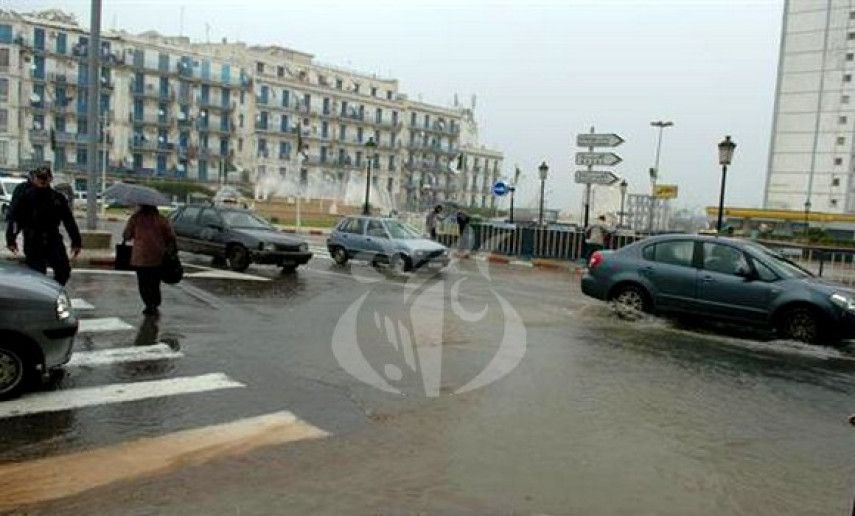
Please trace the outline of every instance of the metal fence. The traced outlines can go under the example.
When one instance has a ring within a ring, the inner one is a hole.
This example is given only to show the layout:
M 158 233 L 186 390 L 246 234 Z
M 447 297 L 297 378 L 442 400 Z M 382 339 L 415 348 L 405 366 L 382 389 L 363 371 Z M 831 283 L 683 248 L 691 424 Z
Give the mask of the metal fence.
M 855 283 L 855 249 L 838 247 L 809 245 L 779 241 L 759 240 L 758 242 L 769 248 L 776 250 L 792 261 L 816 275 L 832 281 L 839 282 L 851 286 Z

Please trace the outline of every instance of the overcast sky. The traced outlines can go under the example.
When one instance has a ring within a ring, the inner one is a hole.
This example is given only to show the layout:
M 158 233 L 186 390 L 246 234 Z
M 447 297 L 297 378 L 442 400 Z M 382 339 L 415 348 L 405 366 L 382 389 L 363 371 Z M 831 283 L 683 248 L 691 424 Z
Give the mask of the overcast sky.
M 613 170 L 627 178 L 631 190 L 649 191 L 647 169 L 653 165 L 656 132 L 648 124 L 653 120 L 673 120 L 676 126 L 666 130 L 662 151 L 660 182 L 679 184 L 681 206 L 704 206 L 717 204 L 720 172 L 715 145 L 728 133 L 738 145 L 729 175 L 727 204 L 759 207 L 766 173 L 783 0 L 512 0 L 396 0 L 104 0 L 102 26 L 138 32 L 151 29 L 170 34 L 179 33 L 181 5 L 184 9 L 184 35 L 204 41 L 208 23 L 212 42 L 225 37 L 253 43 L 276 44 L 312 53 L 321 61 L 398 78 L 403 92 L 435 103 L 450 104 L 456 91 L 465 103 L 476 93 L 482 142 L 505 152 L 505 172 L 510 174 L 518 162 L 531 183 L 522 197 L 535 201 L 537 166 L 543 159 L 550 165 L 549 206 L 578 211 L 582 188 L 572 182 L 575 134 L 595 126 L 598 132 L 618 132 L 627 142 L 616 150 L 625 160 Z M 0 0 L 0 6 L 22 11 L 58 7 L 75 12 L 85 27 L 89 21 L 89 0 Z

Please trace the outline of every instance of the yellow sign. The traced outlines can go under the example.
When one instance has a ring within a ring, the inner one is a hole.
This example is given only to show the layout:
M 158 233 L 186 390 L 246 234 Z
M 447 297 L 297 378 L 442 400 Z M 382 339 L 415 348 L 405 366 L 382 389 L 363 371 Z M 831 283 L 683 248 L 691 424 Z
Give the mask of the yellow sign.
M 656 185 L 654 194 L 656 198 L 665 199 L 672 199 L 677 198 L 678 192 L 678 185 L 673 185 L 664 184 L 660 185 Z

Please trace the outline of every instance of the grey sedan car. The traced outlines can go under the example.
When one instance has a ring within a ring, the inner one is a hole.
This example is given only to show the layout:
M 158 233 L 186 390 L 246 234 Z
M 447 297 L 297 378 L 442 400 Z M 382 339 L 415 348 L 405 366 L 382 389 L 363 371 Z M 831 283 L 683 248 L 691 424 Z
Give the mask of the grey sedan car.
M 333 259 L 340 265 L 345 264 L 349 259 L 363 257 L 375 264 L 387 264 L 399 273 L 417 269 L 421 267 L 436 267 L 441 268 L 447 266 L 450 260 L 448 250 L 444 245 L 426 238 L 414 228 L 394 219 L 362 216 L 354 216 L 342 219 L 331 233 L 327 241 L 327 247 Z
M 812 343 L 827 343 L 855 336 L 855 291 L 818 278 L 783 256 L 756 243 L 732 239 L 691 235 L 666 235 L 642 240 L 616 251 L 593 252 L 581 285 L 583 293 L 591 297 L 614 302 L 621 314 L 641 312 L 697 316 L 727 322 L 773 328 L 780 337 Z
M 78 322 L 71 308 L 71 302 L 62 287 L 50 278 L 10 262 L 0 261 L 0 399 L 7 399 L 17 396 L 41 375 L 68 362 L 71 356 L 73 341 L 78 329 Z

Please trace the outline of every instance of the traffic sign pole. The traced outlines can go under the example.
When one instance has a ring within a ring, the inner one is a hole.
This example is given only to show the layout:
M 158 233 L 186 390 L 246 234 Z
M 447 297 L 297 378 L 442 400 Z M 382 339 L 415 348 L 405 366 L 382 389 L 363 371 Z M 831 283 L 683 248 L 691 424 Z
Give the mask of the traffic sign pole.
M 589 182 L 586 183 L 585 200 L 583 222 L 583 230 L 586 230 L 589 225 L 590 204 L 591 200 L 591 196 L 592 184 Z M 589 173 L 593 171 L 593 165 L 588 165 L 587 168 Z M 595 129 L 593 125 L 590 129 L 590 133 L 593 134 L 595 133 Z M 593 152 L 595 147 L 589 146 L 588 148 L 589 152 Z

